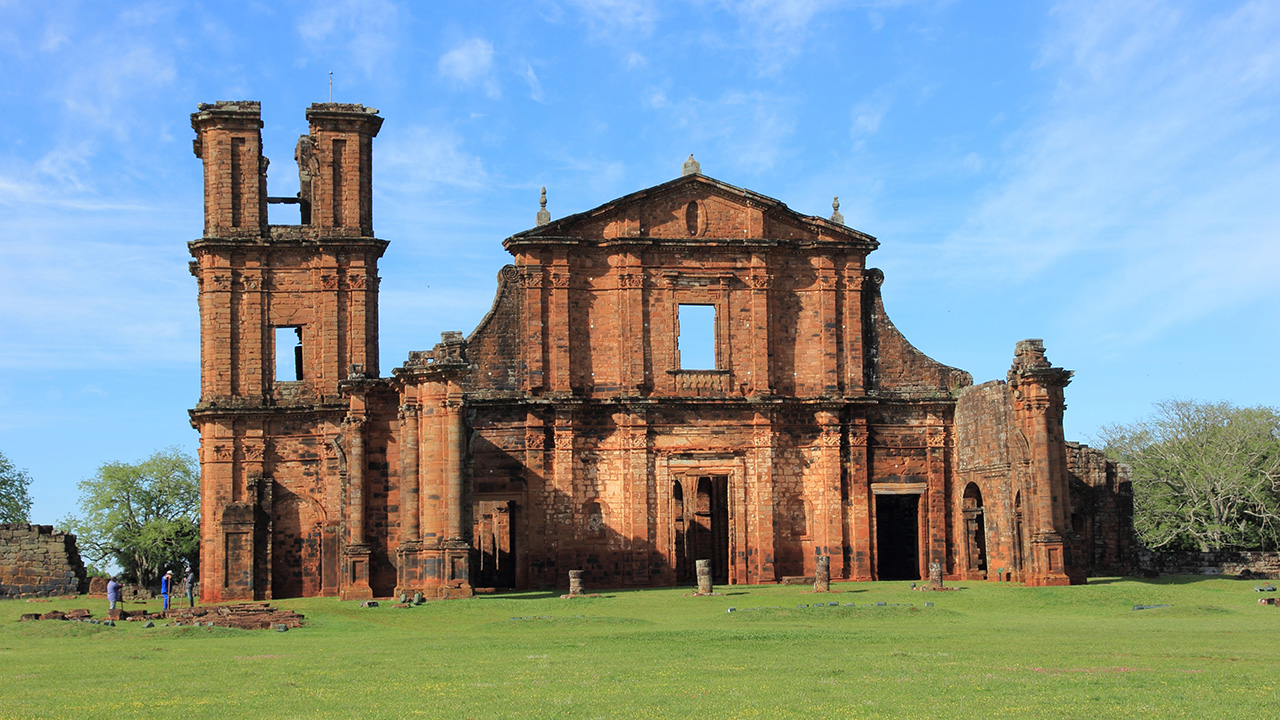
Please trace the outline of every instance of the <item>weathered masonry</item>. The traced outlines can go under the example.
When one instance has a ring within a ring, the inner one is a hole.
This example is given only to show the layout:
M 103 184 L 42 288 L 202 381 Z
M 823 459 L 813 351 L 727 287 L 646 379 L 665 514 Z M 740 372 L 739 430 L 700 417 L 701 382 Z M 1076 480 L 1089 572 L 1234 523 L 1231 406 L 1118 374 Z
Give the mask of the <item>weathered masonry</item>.
M 494 307 L 468 338 L 455 331 L 381 378 L 377 344 L 378 261 L 386 246 L 372 228 L 372 144 L 383 119 L 363 105 L 315 104 L 306 111 L 311 130 L 298 143 L 299 197 L 268 198 L 257 102 L 216 103 L 192 115 L 196 153 L 205 166 L 205 230 L 191 245 L 201 313 L 201 398 L 190 417 L 201 434 L 203 594 L 222 599 L 326 595 L 356 598 L 420 591 L 433 596 L 468 595 L 474 587 L 561 587 L 576 568 L 591 586 L 660 586 L 693 581 L 695 560 L 709 559 L 718 583 L 768 583 L 814 572 L 819 557 L 828 557 L 833 579 L 915 579 L 938 561 L 948 577 L 1065 585 L 1095 570 L 1122 571 L 1129 563 L 1127 478 L 1097 452 L 1062 438 L 1063 391 L 1072 373 L 1049 364 L 1039 340 L 1020 341 L 1007 380 L 973 387 L 969 374 L 927 358 L 897 333 L 878 293 L 884 275 L 865 264 L 878 241 L 845 225 L 837 209 L 829 219 L 798 214 L 779 201 L 706 177 L 690 158 L 681 177 L 557 221 L 541 210 L 534 226 L 504 241 L 515 262 L 500 270 Z M 268 225 L 268 202 L 298 204 L 298 225 Z

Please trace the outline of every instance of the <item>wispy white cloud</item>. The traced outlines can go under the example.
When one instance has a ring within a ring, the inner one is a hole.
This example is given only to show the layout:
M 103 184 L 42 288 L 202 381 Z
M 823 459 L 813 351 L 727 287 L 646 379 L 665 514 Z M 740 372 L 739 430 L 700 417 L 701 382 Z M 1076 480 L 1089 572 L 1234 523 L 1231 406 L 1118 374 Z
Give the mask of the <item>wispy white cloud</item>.
M 1081 278 L 1072 312 L 1092 323 L 1106 322 L 1123 342 L 1136 342 L 1221 308 L 1267 296 L 1280 300 L 1275 278 L 1280 272 L 1280 245 L 1275 241 L 1280 212 L 1273 190 L 1280 185 L 1280 143 L 1273 109 L 1280 92 L 1280 6 L 1251 2 L 1208 17 L 1193 17 L 1156 3 L 1062 3 L 1053 10 L 1059 26 L 1046 43 L 1039 67 L 1042 73 L 1056 73 L 1055 91 L 1043 110 L 1010 139 L 1011 154 L 994 165 L 1001 179 L 987 188 L 964 228 L 949 239 L 950 269 L 968 267 L 1004 282 L 1053 280 L 1066 273 Z M 1086 269 L 1074 264 L 1085 254 L 1096 262 Z
M 869 137 L 879 132 L 883 119 L 888 112 L 891 104 L 888 98 L 882 95 L 878 95 L 858 103 L 852 110 L 851 137 L 853 141 L 853 147 L 854 151 L 863 149 Z
M 523 61 L 523 69 L 521 73 L 529 87 L 529 94 L 530 98 L 537 102 L 543 102 L 543 91 L 541 83 L 532 65 L 527 61 Z
M 323 0 L 308 4 L 308 10 L 301 15 L 297 24 L 297 31 L 304 41 L 314 48 L 328 45 L 342 47 L 349 61 L 363 72 L 366 78 L 375 78 L 395 59 L 398 46 L 398 33 L 401 26 L 400 5 L 388 0 Z
M 649 36 L 653 31 L 660 17 L 657 3 L 647 0 L 567 0 L 567 5 L 571 6 L 586 23 L 598 39 L 616 40 L 626 38 L 637 39 Z
M 488 96 L 495 98 L 500 97 L 500 90 L 493 76 L 494 47 L 490 42 L 482 38 L 470 38 L 459 42 L 441 56 L 438 62 L 438 69 L 441 76 L 465 87 L 483 87 Z
M 740 30 L 758 55 L 758 67 L 761 74 L 766 76 L 777 75 L 795 58 L 803 52 L 812 33 L 811 26 L 815 18 L 824 13 L 847 10 L 854 7 L 872 8 L 872 23 L 883 26 L 883 10 L 907 4 L 912 0 L 865 0 L 861 1 L 839 0 L 720 0 L 719 5 L 726 11 L 736 16 L 740 24 Z
M 651 106 L 668 114 L 694 147 L 689 148 L 704 161 L 704 172 L 710 175 L 723 177 L 731 170 L 743 173 L 759 173 L 773 169 L 786 152 L 796 126 L 793 99 L 758 90 L 749 92 L 729 91 L 711 100 L 694 97 L 670 99 L 663 94 L 652 96 L 648 101 Z M 717 158 L 728 166 L 718 168 L 705 162 Z
M 402 198 L 428 197 L 431 191 L 441 186 L 449 186 L 480 190 L 492 181 L 478 156 L 465 151 L 463 137 L 446 127 L 430 127 L 418 125 L 383 133 L 379 139 L 378 155 L 380 159 L 376 181 L 380 190 Z

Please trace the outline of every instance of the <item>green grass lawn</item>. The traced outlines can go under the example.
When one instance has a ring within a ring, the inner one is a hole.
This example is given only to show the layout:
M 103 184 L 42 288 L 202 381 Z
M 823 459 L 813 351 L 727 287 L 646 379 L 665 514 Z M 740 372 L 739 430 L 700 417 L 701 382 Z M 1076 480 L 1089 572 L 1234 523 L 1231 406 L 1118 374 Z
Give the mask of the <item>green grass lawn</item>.
M 101 618 L 107 603 L 99 599 L 0 602 L 0 717 L 497 717 L 814 718 L 947 717 L 1076 718 L 1267 717 L 1280 705 L 1280 608 L 1258 605 L 1254 582 L 1174 576 L 1157 580 L 1097 579 L 1083 587 L 1039 588 L 971 582 L 954 592 L 915 592 L 905 583 L 836 583 L 830 595 L 815 595 L 800 587 L 724 586 L 719 597 L 691 597 L 689 588 L 601 592 L 600 597 L 563 600 L 556 593 L 532 592 L 428 603 L 416 608 L 368 607 L 332 599 L 293 599 L 274 604 L 306 614 L 308 624 L 289 633 L 123 624 L 114 628 L 76 622 L 17 622 L 20 613 L 89 607 Z M 1134 604 L 1173 606 L 1134 611 Z M 796 607 L 838 601 L 841 607 Z

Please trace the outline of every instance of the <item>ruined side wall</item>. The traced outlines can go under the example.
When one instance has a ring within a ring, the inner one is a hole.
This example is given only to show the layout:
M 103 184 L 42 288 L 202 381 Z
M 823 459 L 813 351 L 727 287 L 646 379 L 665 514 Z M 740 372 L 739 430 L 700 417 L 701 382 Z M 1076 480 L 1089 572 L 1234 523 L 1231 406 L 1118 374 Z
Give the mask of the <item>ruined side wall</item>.
M 1135 567 L 1135 540 L 1133 524 L 1133 502 L 1129 467 L 1107 459 L 1103 451 L 1070 441 L 1067 445 L 1067 462 L 1071 496 L 1071 526 L 1077 537 L 1073 544 L 1073 560 L 1090 575 L 1120 575 L 1132 573 Z
M 505 266 L 498 276 L 498 286 L 493 305 L 489 312 L 467 339 L 467 354 L 478 370 L 466 378 L 466 391 L 471 392 L 513 392 L 521 390 L 524 370 L 522 360 L 524 351 L 521 344 L 521 329 L 523 305 L 515 266 Z
M 88 590 L 86 571 L 77 548 L 75 535 L 55 531 L 51 525 L 4 524 L 0 526 L 0 598 L 35 597 L 79 594 Z
M 1030 460 L 1027 440 L 1014 421 L 1012 413 L 1012 393 L 1004 381 L 993 381 L 966 389 L 958 400 L 955 413 L 956 459 L 955 483 L 952 495 L 956 516 L 963 515 L 963 498 L 970 483 L 980 492 L 984 528 L 986 563 L 983 571 L 966 563 L 968 549 L 975 539 L 966 536 L 963 526 L 958 522 L 953 540 L 961 559 L 960 574 L 976 579 L 1020 579 L 1026 541 L 1025 528 L 1020 532 L 1019 521 L 1029 499 L 1026 495 L 1027 469 Z
M 875 282 L 869 283 L 867 305 L 872 316 L 867 326 L 873 330 L 874 337 L 870 364 L 872 381 L 869 385 L 887 394 L 908 395 L 943 396 L 972 384 L 972 376 L 967 372 L 943 364 L 929 357 L 910 344 L 891 321 L 886 313 L 877 283 L 883 278 L 879 270 L 871 270 L 870 275 Z

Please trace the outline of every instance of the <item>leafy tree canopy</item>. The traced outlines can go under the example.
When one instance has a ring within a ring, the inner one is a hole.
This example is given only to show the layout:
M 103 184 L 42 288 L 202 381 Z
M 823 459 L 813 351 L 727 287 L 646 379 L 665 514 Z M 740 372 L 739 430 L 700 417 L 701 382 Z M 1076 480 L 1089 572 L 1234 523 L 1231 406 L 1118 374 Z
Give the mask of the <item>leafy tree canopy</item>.
M 79 515 L 68 518 L 63 522 L 77 537 L 82 553 L 95 565 L 113 561 L 123 569 L 125 576 L 143 584 L 154 584 L 166 570 L 181 571 L 184 565 L 197 566 L 199 542 L 199 471 L 197 461 L 174 447 L 160 451 L 138 464 L 108 463 L 101 466 L 93 478 L 80 481 Z
M 3 453 L 0 453 L 0 523 L 28 523 L 32 501 L 28 492 L 31 480 L 27 472 L 14 466 Z
M 1280 410 L 1268 407 L 1241 408 L 1230 404 L 1172 400 L 1159 403 L 1150 418 L 1130 424 L 1105 426 L 1101 432 L 1102 446 L 1110 456 L 1131 465 L 1135 511 L 1134 524 L 1140 538 L 1149 548 L 1175 550 L 1280 549 Z

